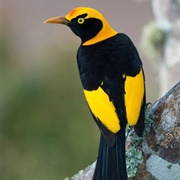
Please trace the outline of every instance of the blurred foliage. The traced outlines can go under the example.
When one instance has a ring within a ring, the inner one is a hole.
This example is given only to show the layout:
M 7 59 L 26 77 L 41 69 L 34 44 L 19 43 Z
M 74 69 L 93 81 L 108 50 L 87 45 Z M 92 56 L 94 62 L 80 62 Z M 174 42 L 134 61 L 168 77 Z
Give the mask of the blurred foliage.
M 155 21 L 150 21 L 144 28 L 142 34 L 141 47 L 142 45 L 143 52 L 146 56 L 147 58 L 151 63 L 154 69 L 157 70 L 159 66 L 157 66 L 157 61 L 163 57 L 160 57 L 160 56 L 162 52 L 164 44 L 166 39 L 166 35 L 165 32 L 160 29 Z
M 11 52 L 9 52 L 4 36 L 0 43 L 1 47 L 0 56 L 2 60 L 0 62 L 0 135 L 0 157 L 1 161 L 0 166 L 0 180 L 50 180 L 63 179 L 67 176 L 71 176 L 81 169 L 93 162 L 96 158 L 98 148 L 99 134 L 98 130 L 91 117 L 84 98 L 78 74 L 75 58 L 75 50 L 72 48 L 74 52 L 61 50 L 60 52 L 52 49 L 47 50 L 52 53 L 51 57 L 47 56 L 47 61 L 44 61 L 45 54 L 40 67 L 29 70 L 24 67 L 19 67 L 15 63 L 17 59 L 13 59 L 13 64 L 7 63 Z

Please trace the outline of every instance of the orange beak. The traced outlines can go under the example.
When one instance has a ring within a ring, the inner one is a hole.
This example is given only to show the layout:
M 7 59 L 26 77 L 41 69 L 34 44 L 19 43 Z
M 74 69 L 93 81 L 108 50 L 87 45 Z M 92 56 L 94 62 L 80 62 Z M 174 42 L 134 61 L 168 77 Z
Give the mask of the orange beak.
M 53 17 L 46 20 L 44 23 L 50 23 L 59 24 L 63 24 L 68 25 L 69 23 L 69 22 L 65 17 L 61 16 L 56 16 L 58 17 Z

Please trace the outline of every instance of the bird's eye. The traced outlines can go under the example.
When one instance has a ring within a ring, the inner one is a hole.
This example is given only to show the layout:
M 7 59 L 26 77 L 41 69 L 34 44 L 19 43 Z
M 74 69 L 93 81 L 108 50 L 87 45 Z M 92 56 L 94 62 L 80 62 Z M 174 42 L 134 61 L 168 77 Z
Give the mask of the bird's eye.
M 83 18 L 78 18 L 77 22 L 80 24 L 83 24 L 85 21 L 85 19 Z

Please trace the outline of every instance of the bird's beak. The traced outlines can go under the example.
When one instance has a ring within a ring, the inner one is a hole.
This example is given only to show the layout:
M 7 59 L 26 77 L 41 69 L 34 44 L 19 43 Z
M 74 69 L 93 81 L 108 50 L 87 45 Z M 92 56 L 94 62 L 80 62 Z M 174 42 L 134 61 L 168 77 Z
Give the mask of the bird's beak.
M 61 16 L 56 16 L 58 17 L 53 17 L 46 20 L 44 23 L 49 23 L 62 24 L 68 25 L 70 23 L 65 17 Z

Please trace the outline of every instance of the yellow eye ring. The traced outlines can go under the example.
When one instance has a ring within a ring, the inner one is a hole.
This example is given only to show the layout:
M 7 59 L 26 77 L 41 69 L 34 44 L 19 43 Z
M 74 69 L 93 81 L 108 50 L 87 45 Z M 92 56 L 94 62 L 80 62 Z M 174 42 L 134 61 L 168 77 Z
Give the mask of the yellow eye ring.
M 83 24 L 85 21 L 85 19 L 83 18 L 78 18 L 77 22 L 80 24 Z

